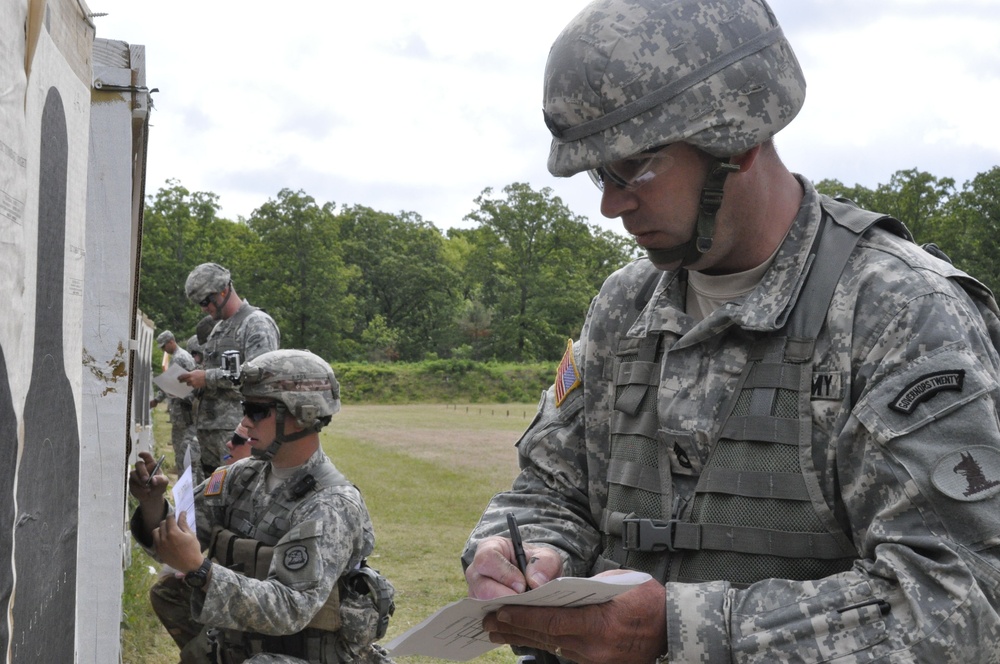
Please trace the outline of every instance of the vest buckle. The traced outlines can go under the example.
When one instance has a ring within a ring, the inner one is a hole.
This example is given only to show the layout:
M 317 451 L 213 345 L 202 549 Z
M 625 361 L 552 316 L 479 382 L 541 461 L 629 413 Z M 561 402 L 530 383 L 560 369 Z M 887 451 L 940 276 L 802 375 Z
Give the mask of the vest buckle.
M 625 518 L 622 522 L 622 548 L 628 551 L 659 552 L 664 551 L 675 552 L 674 543 L 677 520 L 673 519 L 667 521 L 637 518 Z

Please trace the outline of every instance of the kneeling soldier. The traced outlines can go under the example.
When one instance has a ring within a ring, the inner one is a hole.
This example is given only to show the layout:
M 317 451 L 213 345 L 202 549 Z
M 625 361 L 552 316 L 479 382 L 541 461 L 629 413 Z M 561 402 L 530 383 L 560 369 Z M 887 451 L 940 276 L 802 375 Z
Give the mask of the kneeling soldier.
M 195 490 L 197 537 L 164 498 L 167 478 L 156 474 L 146 486 L 155 460 L 144 452 L 130 475 L 130 492 L 140 501 L 131 523 L 133 535 L 154 557 L 179 571 L 176 583 L 190 587 L 189 616 L 157 610 L 181 648 L 181 662 L 280 663 L 390 662 L 383 649 L 374 643 L 384 632 L 394 607 L 392 585 L 364 563 L 373 550 L 375 533 L 360 492 L 336 469 L 320 448 L 319 432 L 340 408 L 339 385 L 329 364 L 308 351 L 276 350 L 245 363 L 240 374 L 244 419 L 253 456 L 220 468 Z

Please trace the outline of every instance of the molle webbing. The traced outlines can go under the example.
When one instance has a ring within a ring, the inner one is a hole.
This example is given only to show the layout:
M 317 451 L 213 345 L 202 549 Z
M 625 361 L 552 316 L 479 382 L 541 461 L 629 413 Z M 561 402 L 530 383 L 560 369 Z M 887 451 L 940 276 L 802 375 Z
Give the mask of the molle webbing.
M 625 519 L 638 517 L 655 520 L 669 519 L 671 515 L 670 494 L 662 489 L 670 486 L 671 465 L 664 446 L 660 444 L 658 433 L 659 426 L 656 410 L 660 363 L 659 334 L 644 338 L 635 355 L 622 357 L 618 366 L 616 402 L 611 421 L 612 448 L 608 474 L 608 502 L 602 518 L 601 530 L 605 533 L 603 557 L 624 566 L 660 576 L 666 571 L 664 556 L 648 551 L 624 551 L 621 540 L 622 524 Z
M 280 495 L 272 500 L 263 514 L 255 518 L 251 512 L 253 501 L 239 499 L 244 493 L 252 491 L 254 483 L 262 465 L 241 469 L 241 474 L 235 478 L 229 491 L 232 495 L 226 519 L 232 529 L 241 536 L 256 539 L 268 545 L 272 546 L 291 529 L 290 513 L 298 504 L 301 496 L 292 496 L 303 484 L 303 477 L 310 476 L 315 479 L 315 490 L 338 486 L 351 486 L 350 482 L 330 464 L 324 463 L 310 469 L 308 473 L 303 470 L 296 474 L 293 479 L 286 483 Z
M 753 349 L 730 402 L 723 407 L 723 425 L 699 478 L 689 514 L 673 498 L 673 482 L 693 480 L 672 476 L 666 441 L 658 441 L 657 392 L 661 370 L 657 336 L 643 340 L 637 354 L 619 357 L 608 481 L 608 504 L 602 516 L 605 566 L 624 566 L 648 572 L 659 578 L 693 582 L 724 579 L 743 586 L 765 578 L 811 579 L 849 569 L 857 552 L 825 503 L 811 461 L 812 437 L 811 381 L 814 346 L 840 276 L 863 231 L 883 217 L 843 204 L 835 204 L 837 223 L 825 213 L 808 259 L 808 276 L 780 336 L 763 337 Z M 633 320 L 622 323 L 625 330 Z
M 217 563 L 242 575 L 262 581 L 268 580 L 270 566 L 275 549 L 251 538 L 242 538 L 232 531 L 216 526 L 213 532 L 208 555 Z M 307 626 L 308 628 L 334 632 L 341 628 L 339 597 L 339 584 L 335 584 L 329 597 Z
M 679 559 L 675 580 L 689 582 L 725 579 L 737 585 L 746 585 L 765 578 L 815 579 L 848 569 L 857 555 L 849 539 L 838 529 L 828 510 L 819 493 L 814 474 L 802 467 L 801 454 L 811 449 L 811 372 L 808 364 L 789 364 L 784 356 L 786 338 L 774 337 L 767 340 L 761 352 L 753 353 L 729 407 L 725 423 L 696 488 L 692 512 L 687 523 L 675 525 L 684 537 L 674 539 L 676 549 L 688 549 Z
M 240 342 L 235 333 L 246 319 L 253 313 L 259 310 L 256 306 L 241 306 L 233 316 L 218 324 L 224 326 L 233 334 L 223 334 L 212 336 L 205 342 L 204 351 L 207 368 L 220 368 L 222 353 L 229 350 L 242 350 Z M 248 358 L 241 358 L 243 362 Z
M 232 531 L 216 526 L 213 530 L 209 552 L 209 556 L 216 562 L 242 575 L 259 580 L 266 580 L 273 556 L 274 548 L 254 539 L 241 537 Z
M 843 533 L 824 500 L 811 465 L 810 457 L 812 448 L 811 361 L 817 337 L 844 268 L 861 235 L 823 216 L 809 256 L 809 275 L 783 329 L 785 336 L 769 336 L 753 349 L 738 386 L 725 412 L 727 417 L 698 484 L 692 512 L 683 529 L 698 527 L 697 543 L 680 558 L 674 575 L 681 583 L 726 579 L 737 585 L 748 585 L 763 578 L 816 579 L 849 569 L 858 555 L 848 536 Z

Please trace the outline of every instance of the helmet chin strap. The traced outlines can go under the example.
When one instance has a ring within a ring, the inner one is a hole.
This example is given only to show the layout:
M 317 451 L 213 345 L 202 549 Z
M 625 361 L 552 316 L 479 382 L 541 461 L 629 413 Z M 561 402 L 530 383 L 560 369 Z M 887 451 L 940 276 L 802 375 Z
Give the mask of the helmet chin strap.
M 665 265 L 680 261 L 681 267 L 692 264 L 711 249 L 715 230 L 716 214 L 721 206 L 723 194 L 723 186 L 727 177 L 730 173 L 739 171 L 740 166 L 719 158 L 712 166 L 702 189 L 696 226 L 691 238 L 683 244 L 665 249 L 647 249 L 647 254 L 654 265 Z
M 308 427 L 293 434 L 285 435 L 285 424 L 286 416 L 288 411 L 286 406 L 280 402 L 275 402 L 276 415 L 275 430 L 275 437 L 271 444 L 264 450 L 251 449 L 251 455 L 255 458 L 262 460 L 269 461 L 273 458 L 283 444 L 297 440 L 306 436 L 313 432 L 313 427 Z
M 213 298 L 212 302 L 215 306 L 217 317 L 221 320 L 221 314 L 222 310 L 226 305 L 232 295 L 232 281 L 230 280 L 228 284 L 226 290 L 227 294 L 220 303 Z M 214 319 L 216 316 L 213 316 Z

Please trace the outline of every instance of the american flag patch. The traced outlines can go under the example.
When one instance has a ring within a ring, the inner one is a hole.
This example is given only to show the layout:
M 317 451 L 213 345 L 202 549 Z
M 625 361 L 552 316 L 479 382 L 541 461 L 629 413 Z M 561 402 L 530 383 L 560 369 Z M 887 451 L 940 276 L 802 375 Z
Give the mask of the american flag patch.
M 206 485 L 204 492 L 204 496 L 213 496 L 221 494 L 222 492 L 225 477 L 228 471 L 228 468 L 219 468 L 213 472 Z
M 579 373 L 575 364 L 573 352 L 573 342 L 570 338 L 567 343 L 567 347 L 563 357 L 558 367 L 555 383 L 556 405 L 558 407 L 572 391 L 580 385 Z

